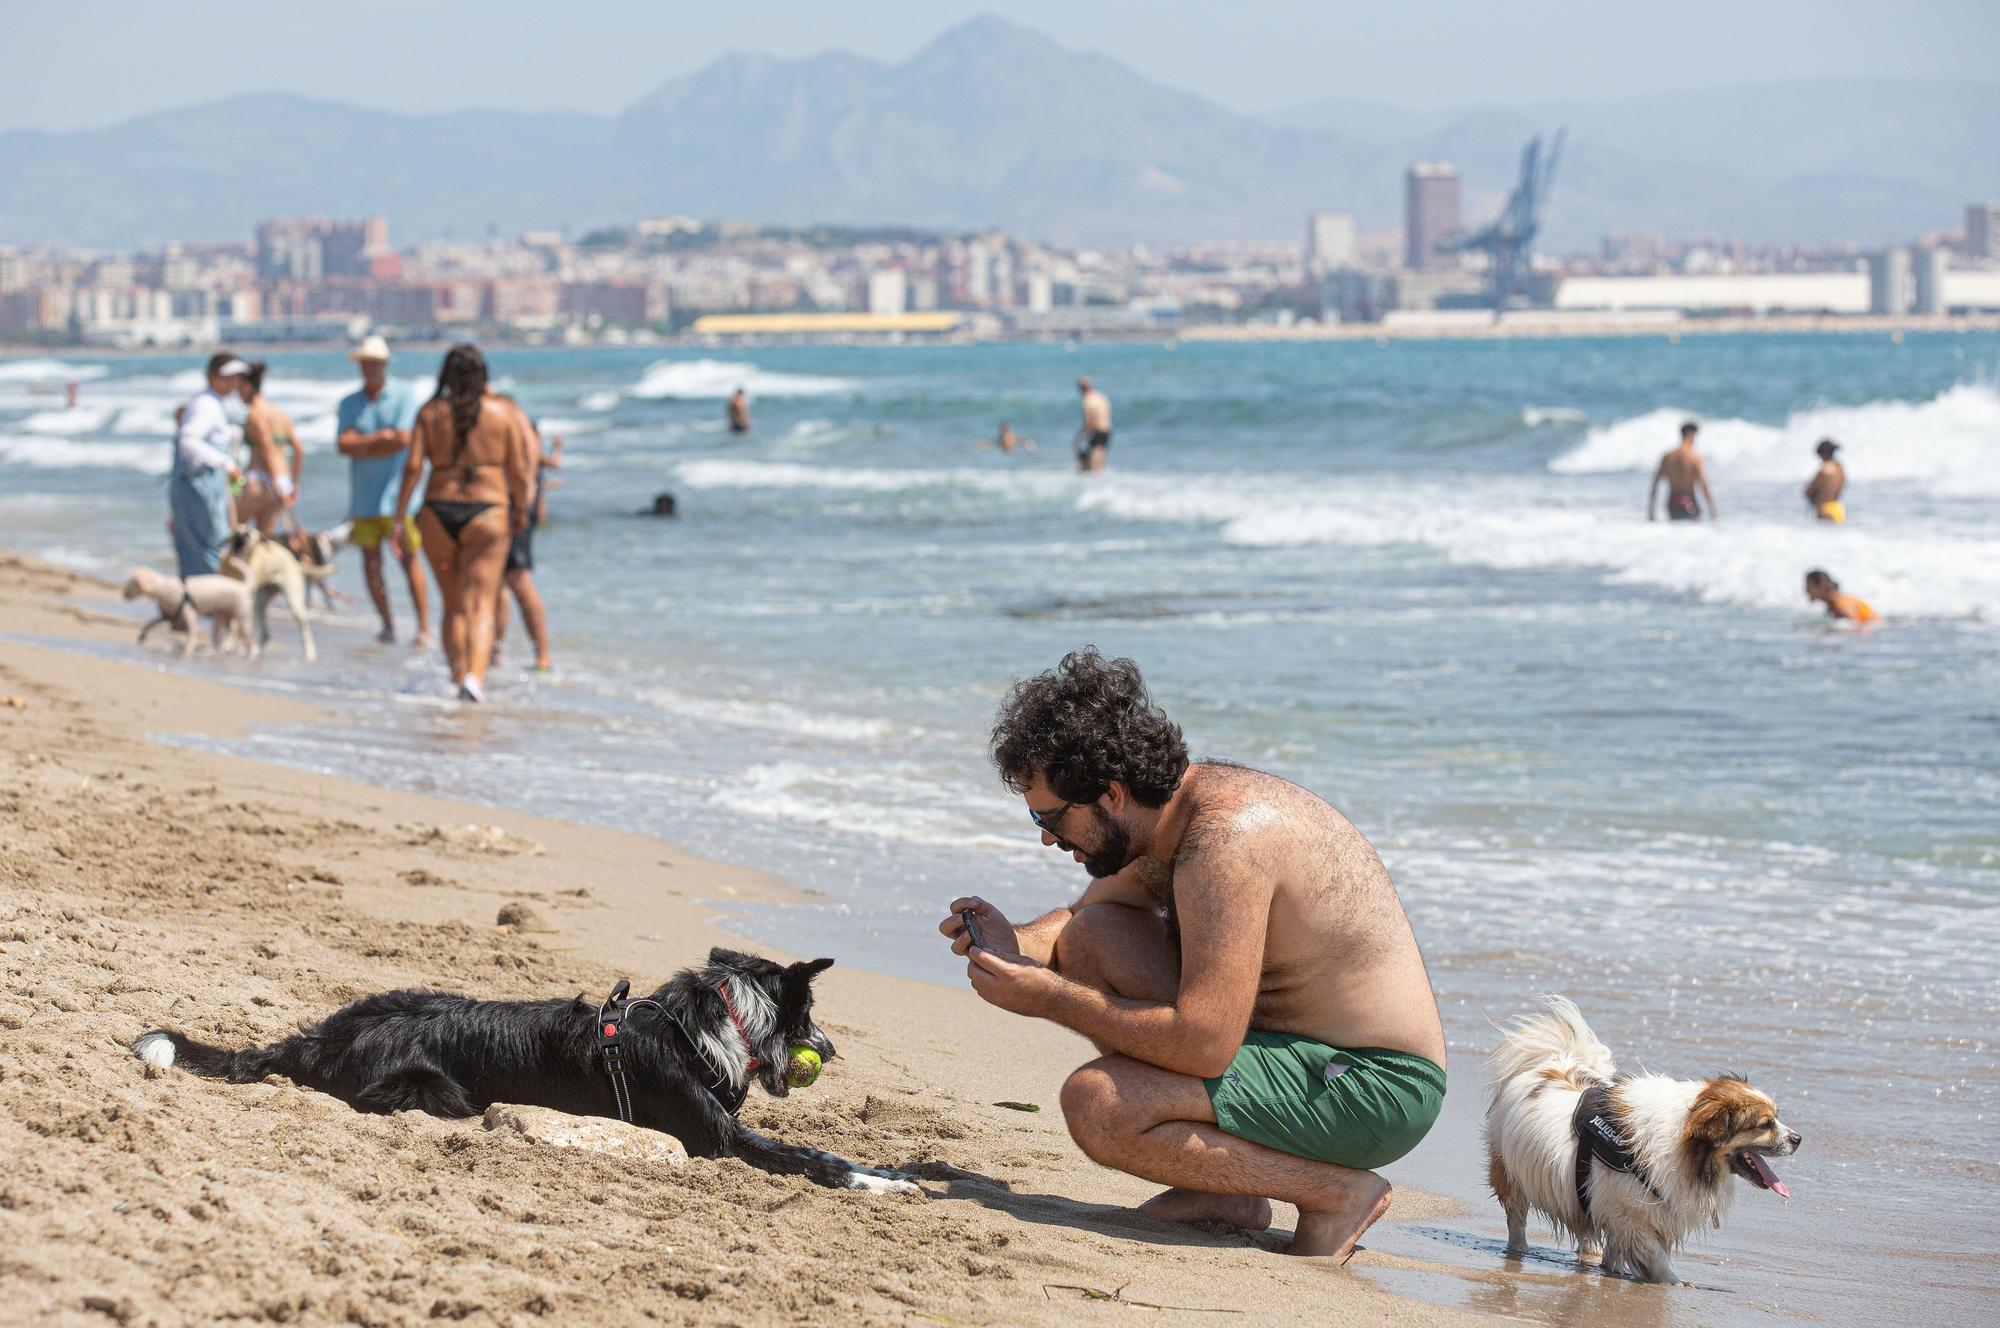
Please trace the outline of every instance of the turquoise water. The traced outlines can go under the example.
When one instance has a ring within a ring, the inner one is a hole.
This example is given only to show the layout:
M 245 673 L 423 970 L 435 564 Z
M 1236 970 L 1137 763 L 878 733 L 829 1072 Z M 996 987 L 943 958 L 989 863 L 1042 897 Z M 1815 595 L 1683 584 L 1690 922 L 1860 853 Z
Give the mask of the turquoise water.
M 570 450 L 538 556 L 561 672 L 551 683 L 500 668 L 484 712 L 450 704 L 437 660 L 370 644 L 368 623 L 350 611 L 322 631 L 322 664 L 304 667 L 284 624 L 261 665 L 199 659 L 190 667 L 341 702 L 352 726 L 259 733 L 246 746 L 272 759 L 654 832 L 695 850 L 773 870 L 825 899 L 748 918 L 753 935 L 913 976 L 954 980 L 931 929 L 943 901 L 976 890 L 1027 916 L 1077 892 L 1075 865 L 1045 850 L 984 762 L 983 735 L 1004 686 L 1084 642 L 1137 658 L 1197 752 L 1269 768 L 1330 798 L 1376 842 L 1417 924 L 1459 1048 L 1548 989 L 1569 992 L 1630 1064 L 1688 1074 L 1747 1068 L 1809 1141 L 1786 1176 L 1820 1239 L 1845 1221 L 1878 1243 L 1972 1252 L 1998 1245 L 1994 1030 L 2000 1002 L 2000 337 L 1987 334 L 1372 345 L 822 348 L 497 352 L 494 369 Z M 197 385 L 188 359 L 0 363 L 0 515 L 7 542 L 104 573 L 167 557 L 161 484 L 171 407 Z M 338 356 L 279 356 L 270 383 L 311 445 L 302 511 L 315 527 L 344 516 L 344 464 L 330 454 L 332 406 L 349 381 Z M 1645 480 L 1684 414 L 1699 418 L 1723 522 L 1695 528 L 1644 521 Z M 1108 390 L 1118 412 L 1110 475 L 1082 479 L 1067 460 L 1079 371 Z M 1851 524 L 1812 523 L 1798 495 L 1828 434 L 1845 444 Z M 1889 619 L 1867 633 L 1829 625 L 1799 591 L 1820 565 Z M 721 399 L 742 382 L 759 425 L 747 441 L 721 430 Z M 1025 457 L 975 449 L 1005 419 L 1041 445 Z M 664 489 L 681 500 L 674 522 L 631 516 Z M 1798 1233 L 1745 1197 L 1770 1244 Z M 56 389 L 84 375 L 76 412 Z M 352 554 L 338 584 L 362 593 Z

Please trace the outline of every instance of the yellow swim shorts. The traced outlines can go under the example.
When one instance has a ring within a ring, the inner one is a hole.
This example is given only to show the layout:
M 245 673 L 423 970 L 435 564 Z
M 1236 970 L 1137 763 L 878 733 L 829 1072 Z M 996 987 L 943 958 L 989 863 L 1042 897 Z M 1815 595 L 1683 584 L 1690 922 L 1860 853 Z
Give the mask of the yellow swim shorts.
M 355 546 L 365 550 L 377 548 L 390 534 L 393 518 L 384 516 L 353 518 L 350 534 L 350 542 Z M 403 520 L 408 547 L 413 551 L 421 548 L 421 537 L 413 519 L 406 516 Z
M 1818 519 L 1835 523 L 1845 523 L 1845 513 L 1844 504 L 1838 500 L 1831 500 L 1818 504 L 1817 511 Z

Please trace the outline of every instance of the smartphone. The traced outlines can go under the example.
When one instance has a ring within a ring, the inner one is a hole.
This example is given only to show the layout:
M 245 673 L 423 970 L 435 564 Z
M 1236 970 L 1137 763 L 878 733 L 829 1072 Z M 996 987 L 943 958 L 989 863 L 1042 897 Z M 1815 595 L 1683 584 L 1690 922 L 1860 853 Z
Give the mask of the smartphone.
M 965 927 L 966 933 L 970 938 L 973 946 L 980 948 L 985 948 L 975 926 L 972 912 L 968 910 L 961 910 L 959 915 Z

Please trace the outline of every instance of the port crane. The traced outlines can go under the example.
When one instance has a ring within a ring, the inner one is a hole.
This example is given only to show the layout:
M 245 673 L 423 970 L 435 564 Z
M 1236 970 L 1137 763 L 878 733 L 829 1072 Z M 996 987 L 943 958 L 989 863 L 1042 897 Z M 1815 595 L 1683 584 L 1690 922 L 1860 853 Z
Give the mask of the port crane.
M 1498 216 L 1483 229 L 1445 242 L 1441 247 L 1454 252 L 1476 251 L 1489 255 L 1494 307 L 1504 308 L 1527 302 L 1526 279 L 1534 241 L 1540 229 L 1566 139 L 1566 127 L 1557 130 L 1545 157 L 1542 135 L 1535 135 L 1522 150 L 1519 180 Z

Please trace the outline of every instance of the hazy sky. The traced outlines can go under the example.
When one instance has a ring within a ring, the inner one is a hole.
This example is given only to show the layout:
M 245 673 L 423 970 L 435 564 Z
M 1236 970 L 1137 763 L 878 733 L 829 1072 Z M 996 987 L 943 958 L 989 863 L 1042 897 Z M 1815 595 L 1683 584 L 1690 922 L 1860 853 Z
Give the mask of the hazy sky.
M 1100 50 L 1160 81 L 1203 94 L 1235 110 L 1257 111 L 1335 95 L 1418 108 L 1614 96 L 1747 80 L 1896 75 L 1999 82 L 2000 4 L 1992 0 L 1689 0 L 1641 6 L 1544 0 L 1342 3 L 1331 0 L 1239 0 L 1227 5 L 1149 0 L 1020 0 L 1002 5 L 932 0 L 754 0 L 736 4 L 611 0 L 565 5 L 504 0 L 345 0 L 341 4 L 146 3 L 141 0 L 0 1 L 8 58 L 0 89 L 0 128 L 77 128 L 249 91 L 283 90 L 395 110 L 444 110 L 475 106 L 613 112 L 661 82 L 738 48 L 796 57 L 833 46 L 897 62 L 967 16 L 993 10 L 1075 48 Z

